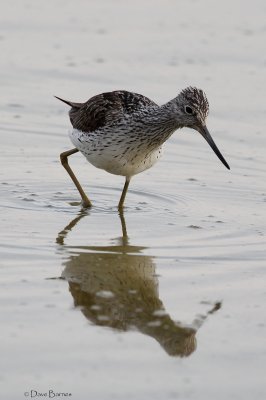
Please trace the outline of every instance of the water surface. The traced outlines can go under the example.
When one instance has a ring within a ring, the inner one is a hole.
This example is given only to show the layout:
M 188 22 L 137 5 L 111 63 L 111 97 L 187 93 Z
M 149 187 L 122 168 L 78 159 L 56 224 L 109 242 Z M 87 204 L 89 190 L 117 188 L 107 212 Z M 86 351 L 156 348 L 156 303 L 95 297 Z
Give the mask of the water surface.
M 265 277 L 265 214 L 266 200 L 265 177 L 265 64 L 265 3 L 258 0 L 249 5 L 236 1 L 219 4 L 208 1 L 153 2 L 153 8 L 148 1 L 128 3 L 104 0 L 96 3 L 61 1 L 55 3 L 17 2 L 6 4 L 1 12 L 0 48 L 5 57 L 1 57 L 0 187 L 1 243 L 1 394 L 6 399 L 23 399 L 26 393 L 48 393 L 51 388 L 55 392 L 71 393 L 73 399 L 225 399 L 261 399 L 265 397 Z M 70 158 L 70 163 L 93 203 L 93 209 L 86 211 L 81 210 L 78 194 L 59 161 L 60 152 L 69 149 L 67 107 L 52 98 L 53 94 L 80 102 L 99 92 L 124 88 L 142 93 L 161 103 L 173 98 L 179 90 L 190 84 L 202 87 L 208 95 L 211 111 L 208 122 L 209 129 L 232 170 L 227 171 L 198 134 L 188 130 L 177 131 L 166 145 L 164 157 L 155 167 L 133 179 L 127 196 L 125 212 L 120 216 L 116 208 L 123 185 L 122 179 L 91 167 L 79 153 Z

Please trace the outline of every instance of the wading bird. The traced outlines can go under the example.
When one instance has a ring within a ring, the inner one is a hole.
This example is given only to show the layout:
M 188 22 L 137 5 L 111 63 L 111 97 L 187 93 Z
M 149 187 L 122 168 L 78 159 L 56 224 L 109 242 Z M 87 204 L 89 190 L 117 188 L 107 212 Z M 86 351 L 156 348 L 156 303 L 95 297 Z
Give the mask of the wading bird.
M 206 126 L 206 120 L 209 109 L 209 104 L 205 94 L 200 88 L 188 87 L 180 92 L 174 99 L 160 106 L 145 96 L 123 90 L 104 93 L 94 96 L 84 103 L 76 103 L 55 97 L 70 106 L 69 116 L 73 128 L 70 133 L 70 138 L 75 148 L 65 152 L 60 155 L 61 162 L 73 181 L 81 196 L 84 207 L 91 207 L 91 202 L 85 193 L 68 163 L 68 156 L 80 151 L 92 165 L 113 174 L 125 176 L 125 183 L 118 206 L 119 210 L 123 209 L 125 198 L 130 181 L 133 176 L 153 166 L 161 156 L 163 143 L 178 129 L 185 127 L 191 128 L 199 132 L 208 143 L 226 168 L 230 168 L 214 142 Z

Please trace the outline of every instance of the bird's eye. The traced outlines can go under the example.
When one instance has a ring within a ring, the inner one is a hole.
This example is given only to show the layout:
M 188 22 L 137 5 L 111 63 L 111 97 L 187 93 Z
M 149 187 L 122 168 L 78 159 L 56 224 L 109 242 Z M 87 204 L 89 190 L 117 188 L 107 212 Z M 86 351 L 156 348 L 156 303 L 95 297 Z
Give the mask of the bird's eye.
M 191 107 L 187 106 L 185 108 L 185 112 L 188 114 L 193 114 L 193 111 Z

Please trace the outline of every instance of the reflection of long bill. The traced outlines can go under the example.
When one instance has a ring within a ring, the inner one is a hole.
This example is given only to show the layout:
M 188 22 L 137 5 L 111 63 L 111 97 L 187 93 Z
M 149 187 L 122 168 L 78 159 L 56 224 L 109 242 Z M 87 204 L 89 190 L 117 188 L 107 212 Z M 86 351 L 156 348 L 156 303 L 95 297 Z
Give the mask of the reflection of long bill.
M 79 308 L 87 319 L 93 324 L 110 328 L 122 332 L 136 330 L 158 341 L 165 351 L 171 356 L 186 357 L 196 350 L 196 333 L 205 321 L 208 315 L 213 313 L 221 307 L 221 303 L 217 303 L 204 315 L 197 316 L 189 327 L 173 320 L 166 310 L 162 301 L 159 296 L 159 280 L 156 271 L 155 257 L 148 255 L 144 253 L 145 247 L 131 245 L 127 234 L 126 223 L 123 212 L 119 213 L 123 236 L 111 241 L 112 245 L 102 246 L 67 246 L 64 242 L 68 234 L 83 217 L 89 218 L 89 214 L 84 210 L 62 230 L 58 234 L 56 242 L 65 253 L 64 262 L 64 270 L 61 277 L 68 281 L 70 293 L 73 297 L 75 307 Z
M 198 130 L 210 146 L 213 150 L 217 156 L 220 160 L 225 166 L 227 168 L 230 170 L 230 167 L 220 152 L 212 138 L 206 126 L 201 127 L 203 128 L 198 129 Z

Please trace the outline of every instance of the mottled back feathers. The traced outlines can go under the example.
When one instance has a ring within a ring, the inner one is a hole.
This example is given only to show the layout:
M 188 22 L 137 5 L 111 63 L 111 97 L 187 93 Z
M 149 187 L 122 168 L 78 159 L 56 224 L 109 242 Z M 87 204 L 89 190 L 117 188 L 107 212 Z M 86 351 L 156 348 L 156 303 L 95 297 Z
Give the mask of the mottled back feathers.
M 113 120 L 122 118 L 126 115 L 129 115 L 140 110 L 140 109 L 157 105 L 153 101 L 143 95 L 126 91 L 114 91 L 112 92 L 108 92 L 97 95 L 91 98 L 86 103 L 76 103 L 64 100 L 58 97 L 57 98 L 70 106 L 71 108 L 69 112 L 70 120 L 73 127 L 83 132 L 92 132 L 104 126 Z

